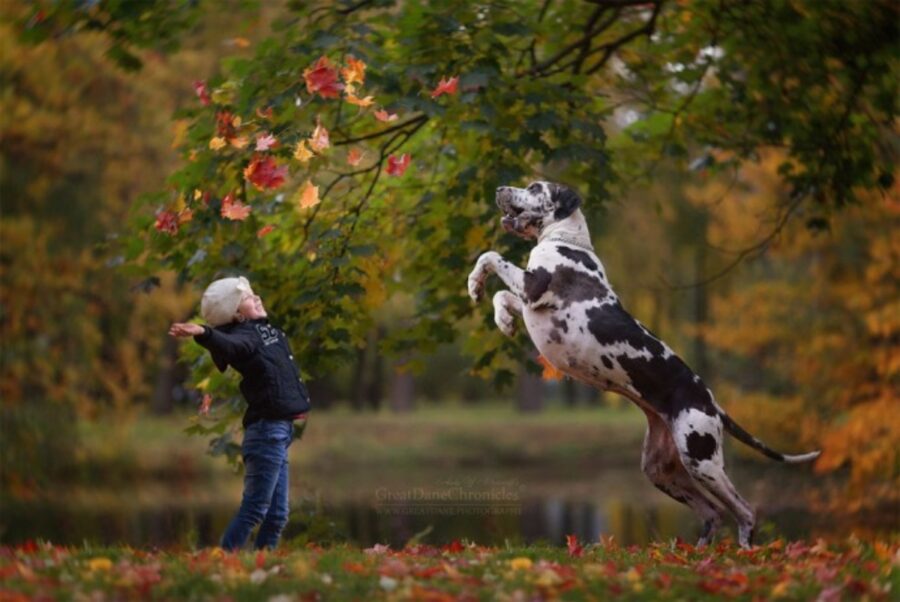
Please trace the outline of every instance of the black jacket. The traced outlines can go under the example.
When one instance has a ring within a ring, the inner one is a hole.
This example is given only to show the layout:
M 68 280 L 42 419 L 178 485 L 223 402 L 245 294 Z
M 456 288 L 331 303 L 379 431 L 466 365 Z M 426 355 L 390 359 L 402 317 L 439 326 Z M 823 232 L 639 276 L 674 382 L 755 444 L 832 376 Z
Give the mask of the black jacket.
M 311 409 L 307 389 L 302 381 L 284 332 L 270 325 L 266 318 L 242 322 L 234 322 L 214 328 L 204 326 L 204 334 L 194 336 L 195 341 L 209 350 L 216 367 L 223 373 L 230 364 L 243 376 L 239 389 L 249 405 L 243 419 L 244 427 L 261 419 L 291 419 Z

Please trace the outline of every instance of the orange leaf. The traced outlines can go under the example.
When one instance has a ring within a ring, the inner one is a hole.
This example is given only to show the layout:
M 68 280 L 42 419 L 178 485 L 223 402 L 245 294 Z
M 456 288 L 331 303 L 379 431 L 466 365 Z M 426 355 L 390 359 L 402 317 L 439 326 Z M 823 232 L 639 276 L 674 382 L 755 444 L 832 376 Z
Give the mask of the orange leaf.
M 359 149 L 354 147 L 349 150 L 347 154 L 347 163 L 352 166 L 356 166 L 360 163 L 364 156 L 364 153 Z
M 346 101 L 351 104 L 362 107 L 366 107 L 371 106 L 374 102 L 374 97 L 370 95 L 363 98 L 360 98 L 349 92 L 344 96 Z
M 264 226 L 257 231 L 257 238 L 262 238 L 273 231 L 275 229 L 275 225 L 269 224 Z
M 308 148 L 306 140 L 302 140 L 297 143 L 297 145 L 293 155 L 294 159 L 295 159 L 305 164 L 313 155 L 312 151 Z
M 348 87 L 357 83 L 361 85 L 364 84 L 366 65 L 362 60 L 359 60 L 352 56 L 347 56 L 347 66 L 341 70 L 341 74 Z
M 542 378 L 545 380 L 561 380 L 564 376 L 564 374 L 554 366 L 545 358 L 540 354 L 536 360 L 543 366 Z
M 228 194 L 222 201 L 221 212 L 221 216 L 230 220 L 243 221 L 248 217 L 251 211 L 250 207 L 233 198 L 232 194 Z
M 299 208 L 304 209 L 317 205 L 320 201 L 318 194 L 318 187 L 312 184 L 311 180 L 307 180 L 304 186 L 300 191 L 298 196 L 299 202 Z

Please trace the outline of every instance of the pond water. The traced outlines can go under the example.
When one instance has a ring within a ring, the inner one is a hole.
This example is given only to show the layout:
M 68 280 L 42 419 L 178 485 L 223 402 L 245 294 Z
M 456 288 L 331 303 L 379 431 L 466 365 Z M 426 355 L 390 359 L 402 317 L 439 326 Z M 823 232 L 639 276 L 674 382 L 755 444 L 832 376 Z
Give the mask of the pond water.
M 693 543 L 700 525 L 690 511 L 652 488 L 637 467 L 604 470 L 598 476 L 546 474 L 517 470 L 489 470 L 434 474 L 387 474 L 380 478 L 369 473 L 332 475 L 292 475 L 292 518 L 285 535 L 288 539 L 302 535 L 316 541 L 347 541 L 367 547 L 379 542 L 398 548 L 418 533 L 424 543 L 445 544 L 460 538 L 488 545 L 542 541 L 563 545 L 566 534 L 575 534 L 583 541 L 597 541 L 599 537 L 612 535 L 623 546 L 680 537 Z M 40 538 L 59 544 L 126 544 L 137 547 L 202 546 L 216 545 L 240 500 L 240 478 L 236 476 L 202 484 L 191 481 L 172 484 L 148 483 L 123 489 L 77 488 L 49 499 L 3 500 L 0 538 L 5 544 Z M 810 474 L 779 466 L 763 470 L 756 467 L 732 469 L 734 481 L 760 513 L 760 538 L 844 538 L 852 532 L 862 535 L 900 531 L 897 512 L 849 522 L 811 512 L 804 500 L 816 481 Z M 729 524 L 724 531 L 734 537 L 733 526 Z

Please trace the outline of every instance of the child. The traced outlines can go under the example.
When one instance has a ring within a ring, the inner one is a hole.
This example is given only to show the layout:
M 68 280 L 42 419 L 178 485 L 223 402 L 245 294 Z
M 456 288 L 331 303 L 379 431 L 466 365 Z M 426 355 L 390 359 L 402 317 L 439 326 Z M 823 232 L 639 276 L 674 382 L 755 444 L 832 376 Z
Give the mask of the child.
M 242 421 L 245 431 L 241 449 L 245 470 L 243 498 L 239 509 L 223 536 L 221 547 L 230 551 L 242 548 L 253 529 L 260 524 L 255 543 L 255 549 L 275 548 L 287 522 L 289 510 L 288 450 L 293 438 L 293 420 L 304 416 L 310 409 L 309 399 L 284 333 L 270 325 L 260 297 L 254 294 L 247 279 L 241 276 L 213 281 L 204 292 L 201 303 L 201 313 L 208 326 L 186 323 L 174 323 L 168 333 L 175 337 L 194 336 L 195 341 L 208 349 L 217 368 L 223 373 L 229 364 L 242 375 L 240 390 L 248 405 Z

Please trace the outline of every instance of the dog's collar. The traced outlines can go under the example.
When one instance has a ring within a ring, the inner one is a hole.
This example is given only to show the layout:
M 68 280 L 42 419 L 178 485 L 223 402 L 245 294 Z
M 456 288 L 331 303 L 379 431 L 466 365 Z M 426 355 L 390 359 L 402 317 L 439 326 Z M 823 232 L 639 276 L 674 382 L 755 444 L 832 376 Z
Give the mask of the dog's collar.
M 560 242 L 586 250 L 592 253 L 595 251 L 591 244 L 586 245 L 576 240 L 575 237 L 568 237 L 561 233 L 558 233 L 550 237 L 539 239 L 539 243 L 548 242 Z

